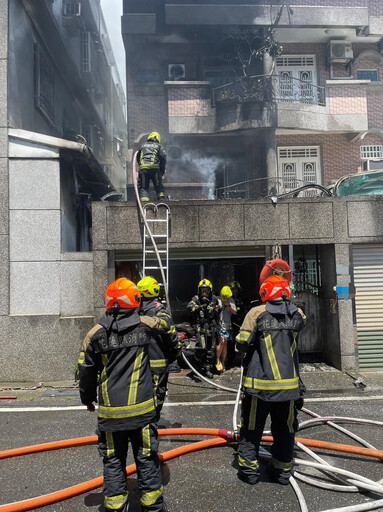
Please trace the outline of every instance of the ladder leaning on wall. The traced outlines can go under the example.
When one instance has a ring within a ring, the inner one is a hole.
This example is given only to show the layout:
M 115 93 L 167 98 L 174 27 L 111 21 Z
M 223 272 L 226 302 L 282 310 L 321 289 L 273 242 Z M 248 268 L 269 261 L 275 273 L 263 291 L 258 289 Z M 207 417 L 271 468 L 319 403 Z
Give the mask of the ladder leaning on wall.
M 137 152 L 133 157 L 133 181 L 137 203 L 140 211 L 143 224 L 143 277 L 150 275 L 157 279 L 165 294 L 167 308 L 170 312 L 170 306 L 168 285 L 169 267 L 169 244 L 168 244 L 170 232 L 170 209 L 168 205 L 164 203 L 148 203 L 143 206 L 140 201 L 137 184 L 138 175 L 137 166 Z

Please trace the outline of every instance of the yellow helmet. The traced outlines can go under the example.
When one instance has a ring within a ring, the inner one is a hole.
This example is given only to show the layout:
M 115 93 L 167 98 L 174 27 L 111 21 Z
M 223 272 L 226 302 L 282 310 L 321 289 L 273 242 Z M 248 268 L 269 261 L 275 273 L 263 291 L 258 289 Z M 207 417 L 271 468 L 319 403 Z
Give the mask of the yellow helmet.
M 160 290 L 160 286 L 158 282 L 153 278 L 149 276 L 142 279 L 137 283 L 137 287 L 143 297 L 150 298 L 154 298 L 159 296 Z
M 233 295 L 231 290 L 229 286 L 224 286 L 221 290 L 220 294 L 222 302 L 227 302 L 232 296 Z
M 198 288 L 203 287 L 203 286 L 208 287 L 212 290 L 212 283 L 207 279 L 203 279 L 199 282 L 198 287 Z
M 241 290 L 241 286 L 239 282 L 237 281 L 232 281 L 229 285 L 229 286 L 231 290 L 234 288 L 238 288 L 238 290 Z
M 152 132 L 148 137 L 148 141 L 152 139 L 157 139 L 158 143 L 161 143 L 161 137 L 159 133 L 157 132 Z
M 212 297 L 212 283 L 207 279 L 203 279 L 199 282 L 198 287 L 198 295 L 200 299 L 205 300 L 209 299 L 209 301 Z

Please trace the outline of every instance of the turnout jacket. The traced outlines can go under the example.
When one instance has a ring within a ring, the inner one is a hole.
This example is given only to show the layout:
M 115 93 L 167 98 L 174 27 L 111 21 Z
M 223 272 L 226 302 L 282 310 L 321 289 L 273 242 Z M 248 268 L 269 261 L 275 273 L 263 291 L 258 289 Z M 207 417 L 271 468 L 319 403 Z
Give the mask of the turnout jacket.
M 261 400 L 273 402 L 297 400 L 304 390 L 304 386 L 299 377 L 298 346 L 297 348 L 298 334 L 304 326 L 306 318 L 302 311 L 290 302 L 291 301 L 271 301 L 250 310 L 247 314 L 236 338 L 236 349 L 240 352 L 245 353 L 242 387 L 243 391 L 258 396 Z
M 145 316 L 140 317 L 137 310 L 129 311 L 114 315 L 107 312 L 101 319 L 99 323 L 90 330 L 85 337 L 79 359 L 79 366 L 80 380 L 79 384 L 81 401 L 84 405 L 88 405 L 97 400 L 97 386 L 98 388 L 98 426 L 101 431 L 108 431 L 132 430 L 140 428 L 153 421 L 155 417 L 155 402 L 153 394 L 152 377 L 149 362 L 149 346 L 153 332 L 152 328 L 158 327 L 159 320 Z
M 137 159 L 139 171 L 146 169 L 153 170 L 159 170 L 161 174 L 164 174 L 166 167 L 166 153 L 162 146 L 158 142 L 152 141 L 146 141 L 141 147 L 137 155 Z
M 181 344 L 178 338 L 174 324 L 170 314 L 163 304 L 159 301 L 155 299 L 151 299 L 142 301 L 140 313 L 150 317 L 156 317 L 159 321 L 158 330 L 152 332 L 149 350 L 150 366 L 153 374 L 161 375 L 167 369 L 168 365 L 176 359 L 181 349 Z
M 187 306 L 192 316 L 192 324 L 199 326 L 203 329 L 206 323 L 210 326 L 208 327 L 215 329 L 220 317 L 221 307 L 218 299 L 216 296 L 212 295 L 211 299 L 206 301 L 201 301 L 198 295 L 194 295 Z

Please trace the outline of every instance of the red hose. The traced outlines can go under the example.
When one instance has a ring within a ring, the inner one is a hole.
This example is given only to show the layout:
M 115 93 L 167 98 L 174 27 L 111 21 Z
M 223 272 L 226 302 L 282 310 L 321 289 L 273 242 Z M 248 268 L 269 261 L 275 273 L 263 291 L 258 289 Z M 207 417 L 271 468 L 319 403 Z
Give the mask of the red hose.
M 20 512 L 32 510 L 74 497 L 83 493 L 91 491 L 99 487 L 103 484 L 103 476 L 56 492 L 50 494 L 26 500 L 0 506 L 0 512 Z M 174 449 L 159 455 L 160 462 L 165 462 L 173 458 L 189 453 L 213 447 L 227 445 L 230 441 L 220 438 L 216 438 L 194 443 Z M 130 475 L 136 472 L 136 467 L 134 464 L 127 467 L 127 474 Z
M 182 455 L 211 447 L 228 445 L 234 438 L 232 432 L 219 429 L 195 428 L 178 428 L 174 429 L 158 430 L 159 436 L 190 435 L 220 436 L 218 438 L 197 442 L 171 450 L 159 455 L 160 461 L 163 462 Z M 104 478 L 100 477 L 44 496 L 0 506 L 0 512 L 23 512 L 55 503 L 93 490 L 101 486 Z M 58 449 L 93 444 L 97 442 L 97 436 L 80 438 L 18 448 L 0 452 L 0 459 Z M 383 459 L 383 451 L 365 448 L 307 439 L 297 438 L 295 440 L 305 445 L 317 448 L 373 457 Z M 127 467 L 128 476 L 136 471 L 135 464 Z M 262 442 L 273 442 L 272 436 L 262 436 Z

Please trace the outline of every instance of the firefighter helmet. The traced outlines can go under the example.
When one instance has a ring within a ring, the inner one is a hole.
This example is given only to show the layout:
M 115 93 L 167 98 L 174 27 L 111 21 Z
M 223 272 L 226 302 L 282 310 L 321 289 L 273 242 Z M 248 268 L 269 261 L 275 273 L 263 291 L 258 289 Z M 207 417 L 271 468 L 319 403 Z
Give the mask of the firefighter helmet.
M 284 297 L 291 298 L 291 291 L 287 280 L 277 275 L 273 275 L 267 279 L 263 282 L 260 288 L 260 292 L 261 300 L 264 302 L 271 300 L 279 299 Z
M 161 137 L 159 133 L 157 132 L 153 132 L 151 133 L 150 133 L 147 140 L 149 141 L 152 140 L 156 139 L 158 143 L 161 143 Z
M 107 310 L 111 309 L 116 305 L 123 309 L 134 309 L 140 307 L 140 301 L 141 295 L 136 285 L 131 281 L 125 278 L 120 278 L 110 284 L 106 291 L 105 300 L 105 305 Z
M 221 290 L 220 294 L 222 302 L 227 302 L 233 295 L 231 290 L 229 286 L 224 286 Z
M 230 282 L 229 286 L 232 291 L 235 287 L 236 288 L 240 291 L 241 290 L 241 286 L 239 282 L 234 280 L 235 281 Z
M 212 289 L 213 287 L 211 282 L 207 279 L 203 279 L 199 282 L 198 287 L 198 296 L 201 298 L 207 299 L 212 297 Z
M 150 298 L 155 298 L 159 296 L 160 290 L 160 286 L 156 279 L 152 278 L 154 277 L 147 276 L 139 281 L 137 284 L 137 287 L 143 297 Z

